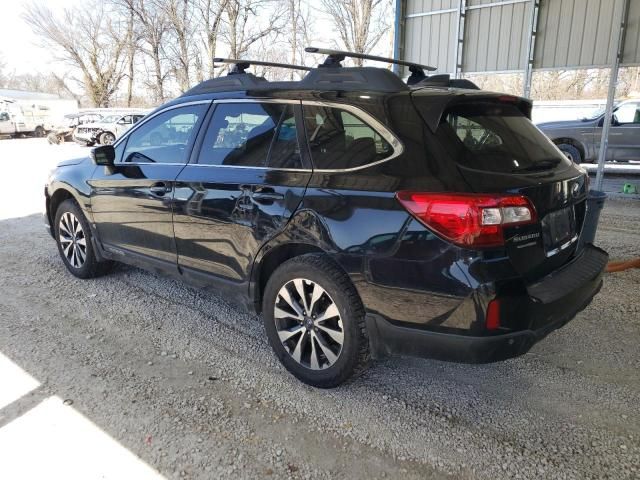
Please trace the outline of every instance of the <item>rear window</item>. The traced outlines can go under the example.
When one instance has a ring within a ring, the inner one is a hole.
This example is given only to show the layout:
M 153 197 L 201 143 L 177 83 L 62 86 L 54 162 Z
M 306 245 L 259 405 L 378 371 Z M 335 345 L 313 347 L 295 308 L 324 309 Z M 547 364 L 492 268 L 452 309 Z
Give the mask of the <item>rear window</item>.
M 558 151 L 554 144 L 542 133 L 515 106 L 501 104 L 480 103 L 457 106 L 446 110 L 435 134 L 447 152 L 454 156 L 454 160 L 463 166 L 479 170 L 506 173 L 527 173 L 566 167 L 570 165 L 570 161 Z

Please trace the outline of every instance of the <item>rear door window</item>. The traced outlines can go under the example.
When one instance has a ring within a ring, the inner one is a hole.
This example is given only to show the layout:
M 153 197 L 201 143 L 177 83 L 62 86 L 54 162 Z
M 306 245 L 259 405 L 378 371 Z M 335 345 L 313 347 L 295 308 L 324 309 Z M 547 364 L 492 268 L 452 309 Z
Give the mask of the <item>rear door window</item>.
M 207 130 L 199 156 L 198 163 L 206 165 L 260 167 L 283 168 L 301 168 L 301 162 L 297 139 L 296 125 L 293 105 L 276 103 L 222 103 L 217 105 Z
M 323 106 L 303 105 L 306 136 L 311 152 L 314 169 L 346 169 L 364 166 L 387 157 L 392 154 L 392 147 L 381 135 L 365 122 L 353 114 L 342 109 Z
M 446 151 L 461 165 L 478 170 L 506 173 L 525 173 L 570 166 L 570 162 L 543 133 L 538 130 L 515 106 L 502 104 L 486 103 L 478 103 L 457 106 L 446 111 L 436 132 L 436 136 Z

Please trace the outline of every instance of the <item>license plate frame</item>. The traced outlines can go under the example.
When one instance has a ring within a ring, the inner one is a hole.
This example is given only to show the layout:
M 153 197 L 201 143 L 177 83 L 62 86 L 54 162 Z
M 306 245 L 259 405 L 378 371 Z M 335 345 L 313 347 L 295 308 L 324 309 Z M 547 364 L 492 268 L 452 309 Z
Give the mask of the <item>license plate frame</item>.
M 542 219 L 542 230 L 543 242 L 546 254 L 549 257 L 568 247 L 577 239 L 576 230 L 576 219 L 574 206 L 572 205 L 549 213 Z

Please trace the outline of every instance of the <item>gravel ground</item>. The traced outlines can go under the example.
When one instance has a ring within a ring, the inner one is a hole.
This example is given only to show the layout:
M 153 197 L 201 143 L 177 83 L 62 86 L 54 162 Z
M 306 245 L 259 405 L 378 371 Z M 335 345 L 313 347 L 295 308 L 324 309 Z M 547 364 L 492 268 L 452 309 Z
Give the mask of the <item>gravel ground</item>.
M 473 366 L 410 358 L 393 358 L 378 363 L 357 381 L 331 391 L 317 390 L 299 383 L 279 366 L 266 341 L 259 318 L 241 313 L 216 295 L 194 289 L 175 281 L 122 265 L 104 278 L 82 282 L 67 273 L 37 215 L 25 205 L 38 205 L 39 199 L 18 197 L 0 192 L 0 328 L 0 353 L 39 382 L 39 386 L 0 409 L 0 441 L 7 459 L 26 448 L 34 461 L 45 454 L 28 441 L 2 441 L 5 432 L 44 402 L 68 400 L 65 409 L 72 409 L 165 478 L 430 478 L 493 479 L 512 478 L 623 479 L 640 478 L 640 356 L 637 349 L 640 342 L 640 269 L 607 275 L 601 294 L 576 319 L 534 347 L 526 356 L 496 364 Z M 640 255 L 640 203 L 611 200 L 602 215 L 598 243 L 609 251 L 613 260 Z M 77 153 L 72 147 L 44 147 L 39 140 L 0 141 L 0 162 L 9 161 L 8 151 L 21 151 L 24 162 L 11 168 L 32 178 L 44 178 L 48 162 L 29 152 Z M 51 478 L 66 477 L 75 455 L 71 450 L 65 458 L 51 464 Z M 81 478 L 103 478 L 106 466 L 97 462 Z M 41 184 L 27 190 L 41 195 Z M 19 478 L 29 478 L 30 464 Z M 0 478 L 8 477 L 0 461 Z

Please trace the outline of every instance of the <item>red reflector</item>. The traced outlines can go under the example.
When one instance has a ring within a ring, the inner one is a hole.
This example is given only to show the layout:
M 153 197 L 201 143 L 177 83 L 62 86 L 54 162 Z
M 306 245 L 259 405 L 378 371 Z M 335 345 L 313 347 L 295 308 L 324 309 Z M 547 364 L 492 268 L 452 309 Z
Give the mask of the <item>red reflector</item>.
M 467 247 L 492 247 L 504 245 L 503 226 L 509 226 L 536 222 L 535 208 L 526 197 L 519 195 L 475 194 L 431 193 L 401 191 L 396 194 L 398 201 L 414 216 L 433 231 L 456 244 Z
M 486 318 L 486 328 L 489 330 L 497 330 L 500 326 L 500 304 L 498 299 L 493 299 L 495 300 L 490 301 L 488 306 Z

